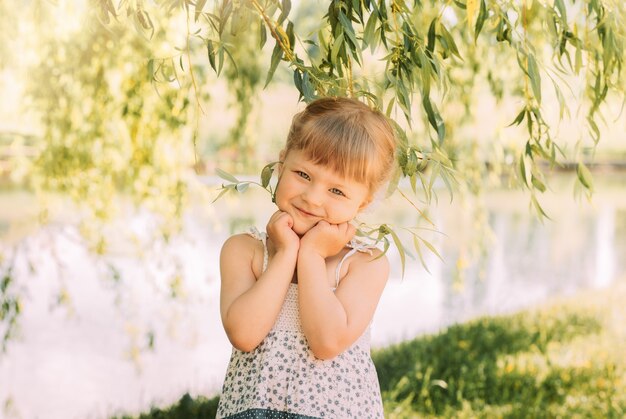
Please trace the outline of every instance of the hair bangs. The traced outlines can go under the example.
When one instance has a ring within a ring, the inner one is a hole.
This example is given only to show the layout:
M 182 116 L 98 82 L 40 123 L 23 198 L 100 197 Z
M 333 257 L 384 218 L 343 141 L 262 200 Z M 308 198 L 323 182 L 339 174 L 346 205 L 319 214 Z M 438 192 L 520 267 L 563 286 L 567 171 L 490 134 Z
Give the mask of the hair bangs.
M 296 147 L 305 152 L 313 162 L 330 168 L 342 177 L 369 185 L 373 174 L 377 171 L 378 165 L 373 156 L 377 155 L 376 145 L 367 132 L 360 125 L 356 130 L 354 126 L 348 127 L 344 124 L 338 124 L 328 120 L 315 120 L 302 132 Z

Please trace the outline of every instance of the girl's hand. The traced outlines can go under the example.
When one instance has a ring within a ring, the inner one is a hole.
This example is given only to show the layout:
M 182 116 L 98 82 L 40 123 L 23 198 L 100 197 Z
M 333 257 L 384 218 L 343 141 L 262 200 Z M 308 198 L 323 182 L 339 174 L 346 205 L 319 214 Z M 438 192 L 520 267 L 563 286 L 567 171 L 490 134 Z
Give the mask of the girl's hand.
M 271 239 L 277 251 L 298 251 L 300 244 L 300 240 L 297 234 L 293 230 L 293 220 L 288 213 L 278 210 L 269 219 L 266 229 L 268 235 Z
M 306 249 L 315 252 L 324 258 L 332 256 L 340 252 L 353 237 L 356 232 L 356 228 L 351 223 L 331 224 L 323 220 L 319 222 L 304 235 L 301 240 L 301 248 L 307 247 Z

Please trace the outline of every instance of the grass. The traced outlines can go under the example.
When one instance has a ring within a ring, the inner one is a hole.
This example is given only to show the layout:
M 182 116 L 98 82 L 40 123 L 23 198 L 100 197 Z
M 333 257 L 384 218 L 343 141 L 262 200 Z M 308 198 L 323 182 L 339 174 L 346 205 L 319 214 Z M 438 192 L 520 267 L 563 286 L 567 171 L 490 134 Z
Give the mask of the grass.
M 573 298 L 553 302 L 538 308 L 507 316 L 481 318 L 465 324 L 454 325 L 436 335 L 426 336 L 375 351 L 373 357 L 378 372 L 387 418 L 550 418 L 623 418 L 626 414 L 626 283 L 622 281 L 606 290 L 583 292 Z M 139 418 L 214 418 L 219 397 L 193 399 L 186 394 L 176 405 L 163 409 L 154 408 Z

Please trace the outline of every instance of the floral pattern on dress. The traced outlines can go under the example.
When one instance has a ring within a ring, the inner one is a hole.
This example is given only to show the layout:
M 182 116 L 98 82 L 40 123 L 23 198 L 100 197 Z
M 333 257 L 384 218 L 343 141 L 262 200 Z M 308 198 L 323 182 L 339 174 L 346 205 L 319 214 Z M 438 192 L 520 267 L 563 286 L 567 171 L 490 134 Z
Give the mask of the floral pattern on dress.
M 234 347 L 228 367 L 217 412 L 217 418 L 356 418 L 360 419 L 383 418 L 383 410 L 377 375 L 370 353 L 370 330 L 369 326 L 358 340 L 342 353 L 330 360 L 316 359 L 309 347 L 301 327 L 298 305 L 298 285 L 293 283 L 289 287 L 283 306 L 275 324 L 263 341 L 252 352 L 242 352 Z

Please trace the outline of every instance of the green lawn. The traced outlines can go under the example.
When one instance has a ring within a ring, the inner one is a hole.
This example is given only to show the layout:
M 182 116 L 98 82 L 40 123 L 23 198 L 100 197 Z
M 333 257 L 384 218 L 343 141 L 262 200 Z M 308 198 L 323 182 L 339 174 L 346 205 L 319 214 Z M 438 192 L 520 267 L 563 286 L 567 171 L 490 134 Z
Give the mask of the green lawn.
M 439 334 L 420 338 L 378 351 L 372 354 L 379 374 L 387 418 L 429 417 L 484 418 L 504 417 L 509 418 L 623 418 L 626 412 L 626 285 L 623 281 L 609 289 L 597 292 L 587 292 L 531 310 L 508 316 L 482 318 L 465 324 L 453 326 Z
M 468 323 L 452 326 L 438 334 L 419 338 L 375 351 L 373 357 L 379 376 L 387 418 L 443 417 L 466 418 L 623 418 L 626 414 L 626 281 L 622 281 L 609 289 L 583 292 L 571 298 L 554 301 L 538 308 L 507 316 L 481 318 Z M 176 405 L 163 409 L 154 408 L 140 418 L 214 418 L 218 399 L 193 399 L 186 395 Z

